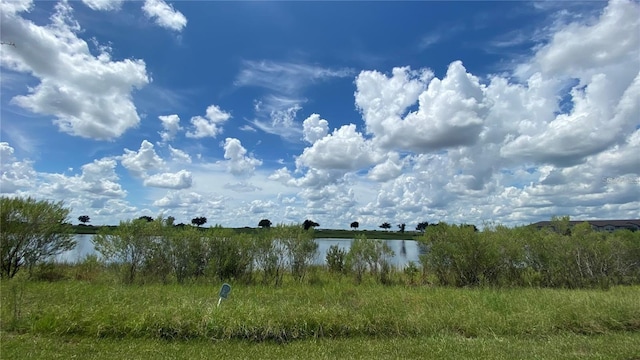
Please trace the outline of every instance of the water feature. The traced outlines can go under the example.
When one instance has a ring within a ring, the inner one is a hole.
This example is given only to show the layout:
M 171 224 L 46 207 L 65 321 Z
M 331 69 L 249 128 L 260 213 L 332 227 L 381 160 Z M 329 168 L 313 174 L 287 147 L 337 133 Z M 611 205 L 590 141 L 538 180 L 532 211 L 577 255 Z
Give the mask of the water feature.
M 419 257 L 421 250 L 418 243 L 412 240 L 384 240 L 389 247 L 393 250 L 394 254 L 390 259 L 393 266 L 402 268 L 410 262 L 419 263 Z M 59 255 L 56 260 L 62 262 L 69 262 L 71 263 L 81 261 L 88 255 L 97 255 L 92 242 L 94 235 L 85 234 L 83 235 L 75 235 L 77 243 L 76 247 L 72 250 Z M 335 245 L 348 252 L 351 245 L 352 239 L 317 238 L 315 241 L 318 243 L 318 254 L 314 260 L 314 265 L 324 265 L 327 252 L 330 246 Z

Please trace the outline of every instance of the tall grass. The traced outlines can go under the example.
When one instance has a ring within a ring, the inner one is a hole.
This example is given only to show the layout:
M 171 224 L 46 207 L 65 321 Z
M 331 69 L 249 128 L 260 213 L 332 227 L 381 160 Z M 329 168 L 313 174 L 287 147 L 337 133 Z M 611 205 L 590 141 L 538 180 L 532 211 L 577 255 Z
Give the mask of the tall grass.
M 389 249 L 381 242 L 359 237 L 347 252 L 334 248 L 327 258 L 327 266 L 309 266 L 316 250 L 313 234 L 294 226 L 278 226 L 249 234 L 222 229 L 173 228 L 159 221 L 129 223 L 134 235 L 111 228 L 98 236 L 102 258 L 93 255 L 76 264 L 41 263 L 30 278 L 25 273 L 0 283 L 0 326 L 4 356 L 14 354 L 50 359 L 52 352 L 33 352 L 31 344 L 42 343 L 67 348 L 70 339 L 92 349 L 108 344 L 127 344 L 147 348 L 150 355 L 169 340 L 196 340 L 188 342 L 206 345 L 187 348 L 185 354 L 211 354 L 211 339 L 232 354 L 232 344 L 267 344 L 250 350 L 253 357 L 298 357 L 316 348 L 331 359 L 339 355 L 324 339 L 343 347 L 358 346 L 367 348 L 352 357 L 370 357 L 374 348 L 387 357 L 421 357 L 425 354 L 440 354 L 444 358 L 489 357 L 515 343 L 538 349 L 533 354 L 513 347 L 503 358 L 555 358 L 571 350 L 571 358 L 626 358 L 640 347 L 629 346 L 640 335 L 640 232 L 595 233 L 585 225 L 559 231 L 494 226 L 478 233 L 469 227 L 443 224 L 429 227 L 420 241 L 429 251 L 421 257 L 422 270 L 415 262 L 401 270 L 388 266 Z M 233 285 L 231 296 L 218 307 L 218 290 L 223 281 Z M 293 350 L 264 353 L 274 343 L 286 343 Z M 170 341 L 174 349 L 186 343 Z M 603 344 L 600 350 L 584 344 Z M 553 348 L 547 348 L 547 339 L 553 339 Z M 389 347 L 403 348 L 389 353 Z
M 220 285 L 159 285 L 129 286 L 68 281 L 54 283 L 26 282 L 19 298 L 6 289 L 14 285 L 2 282 L 0 327 L 5 331 L 62 336 L 71 335 L 94 338 L 208 339 L 288 342 L 295 340 L 318 338 L 349 338 L 361 336 L 423 336 L 460 335 L 471 338 L 493 336 L 545 336 L 559 333 L 600 334 L 616 331 L 640 331 L 639 287 L 616 287 L 609 290 L 504 289 L 500 290 L 486 288 L 466 289 L 431 287 L 386 286 L 374 283 L 354 287 L 351 280 L 338 279 L 322 286 L 304 285 L 292 279 L 279 287 L 257 285 L 247 286 L 234 284 L 231 296 L 217 308 L 217 291 Z M 16 318 L 16 307 L 20 315 Z

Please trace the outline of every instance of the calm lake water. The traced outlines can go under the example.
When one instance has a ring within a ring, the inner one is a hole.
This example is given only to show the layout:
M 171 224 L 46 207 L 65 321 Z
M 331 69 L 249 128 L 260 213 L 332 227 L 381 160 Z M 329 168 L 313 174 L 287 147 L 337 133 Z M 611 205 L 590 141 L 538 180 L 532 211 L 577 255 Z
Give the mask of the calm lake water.
M 419 262 L 420 248 L 417 242 L 412 240 L 385 240 L 386 244 L 393 250 L 394 255 L 391 259 L 392 264 L 397 267 L 401 268 L 412 261 L 418 264 Z M 80 261 L 88 255 L 96 254 L 92 241 L 93 235 L 86 234 L 82 235 L 76 235 L 77 244 L 74 250 L 65 252 L 57 257 L 57 260 L 63 262 L 75 262 Z M 318 254 L 314 262 L 317 265 L 324 265 L 327 252 L 330 246 L 335 245 L 348 251 L 351 245 L 351 239 L 341 239 L 319 238 L 315 240 L 318 244 Z

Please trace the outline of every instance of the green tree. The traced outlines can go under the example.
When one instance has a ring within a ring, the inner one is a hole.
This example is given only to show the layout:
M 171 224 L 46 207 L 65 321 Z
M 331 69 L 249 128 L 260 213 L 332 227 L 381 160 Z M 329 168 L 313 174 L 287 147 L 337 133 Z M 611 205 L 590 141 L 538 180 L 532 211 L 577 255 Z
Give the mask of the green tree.
M 137 219 L 142 220 L 144 220 L 148 222 L 151 222 L 155 220 L 150 216 L 146 215 L 145 216 L 141 216 Z
M 259 222 L 258 226 L 262 228 L 270 228 L 272 224 L 273 223 L 269 220 L 267 219 L 263 219 Z
M 90 222 L 90 217 L 87 215 L 82 215 L 78 217 L 78 220 L 84 224 L 88 222 Z
M 359 222 L 357 221 L 355 221 L 351 223 L 350 226 L 352 228 L 357 230 L 359 227 Z
M 183 227 L 175 227 L 172 229 L 165 229 L 168 242 L 168 254 L 172 268 L 177 280 L 180 284 L 184 283 L 188 278 L 195 277 L 204 274 L 204 269 L 206 265 L 206 260 L 208 256 L 205 244 L 201 232 L 194 228 L 189 226 Z
M 207 265 L 208 273 L 217 276 L 221 281 L 236 280 L 246 280 L 251 277 L 252 263 L 252 251 L 249 237 L 245 234 L 236 234 L 233 230 L 216 227 L 203 232 L 206 243 L 208 252 L 205 261 Z
M 420 258 L 424 268 L 434 273 L 442 285 L 469 286 L 483 285 L 485 283 L 496 283 L 501 264 L 500 257 L 501 250 L 496 247 L 494 243 L 487 241 L 470 226 L 462 225 L 449 225 L 442 222 L 437 225 L 428 227 L 421 241 L 430 249 L 425 255 L 421 255 Z
M 204 225 L 207 221 L 206 217 L 197 217 L 193 219 L 192 218 L 191 223 L 199 227 L 202 225 Z
M 284 271 L 286 250 L 281 241 L 278 241 L 276 232 L 269 231 L 267 232 L 260 232 L 253 238 L 254 260 L 258 269 L 262 270 L 263 276 L 263 283 L 266 284 L 273 280 L 276 286 L 281 285 Z
M 295 226 L 278 226 L 276 229 L 276 237 L 285 247 L 289 262 L 291 272 L 295 279 L 302 281 L 305 276 L 309 266 L 317 254 L 318 246 L 309 232 L 305 231 L 301 231 L 299 227 Z
M 30 269 L 39 262 L 47 259 L 74 248 L 76 244 L 72 234 L 70 225 L 66 222 L 71 209 L 65 208 L 63 202 L 38 201 L 32 198 L 12 198 L 0 197 L 0 255 L 1 277 L 13 278 L 22 266 L 27 265 Z
M 116 229 L 105 228 L 101 229 L 93 239 L 93 243 L 96 251 L 102 255 L 106 261 L 110 261 L 124 264 L 126 270 L 124 279 L 126 283 L 133 283 L 137 275 L 145 263 L 150 257 L 157 237 L 162 231 L 160 221 L 155 221 L 149 222 L 145 219 L 140 218 L 135 220 L 121 221 Z
M 421 222 L 416 225 L 416 230 L 419 231 L 424 232 L 429 224 L 429 223 L 425 221 L 426 222 Z
M 387 222 L 384 223 L 379 226 L 379 227 L 383 229 L 387 230 L 391 228 L 391 224 Z
M 304 230 L 307 230 L 311 228 L 317 227 L 321 224 L 319 224 L 313 221 L 307 219 L 307 220 L 304 221 L 303 226 Z
M 347 252 L 346 250 L 342 249 L 337 245 L 331 245 L 328 250 L 325 258 L 329 271 L 335 273 L 344 273 L 346 269 L 345 263 Z
M 566 215 L 564 216 L 553 216 L 551 219 L 551 226 L 556 233 L 563 235 L 571 235 L 571 231 L 570 216 Z
M 390 270 L 389 257 L 395 254 L 384 241 L 379 240 L 369 239 L 363 235 L 359 235 L 352 241 L 351 246 L 346 258 L 347 268 L 354 272 L 356 283 L 360 283 L 367 269 L 381 282 L 386 282 Z

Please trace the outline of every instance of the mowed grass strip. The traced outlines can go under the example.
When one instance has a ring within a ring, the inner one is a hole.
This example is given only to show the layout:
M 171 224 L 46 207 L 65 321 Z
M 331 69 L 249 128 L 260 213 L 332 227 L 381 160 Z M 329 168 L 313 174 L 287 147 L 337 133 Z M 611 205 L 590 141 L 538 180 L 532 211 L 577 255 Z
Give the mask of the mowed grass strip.
M 336 339 L 311 339 L 282 344 L 272 342 L 222 341 L 203 340 L 175 341 L 141 338 L 111 339 L 96 339 L 81 337 L 23 334 L 0 332 L 0 341 L 2 345 L 2 358 L 11 359 L 51 360 L 56 359 L 138 359 L 142 360 L 173 359 L 303 359 L 307 360 L 322 359 L 437 359 L 441 360 L 476 359 L 583 359 L 638 359 L 640 352 L 640 332 L 612 332 L 600 335 L 561 334 L 555 335 L 522 337 L 504 336 L 469 338 L 458 335 L 442 335 L 430 337 L 360 337 Z
M 592 335 L 614 332 L 640 332 L 640 287 L 616 287 L 606 290 L 509 289 L 458 289 L 438 287 L 424 287 L 386 286 L 374 284 L 355 286 L 347 281 L 330 283 L 326 286 L 287 284 L 281 287 L 257 286 L 234 286 L 230 298 L 216 308 L 218 286 L 190 285 L 156 285 L 130 286 L 68 282 L 49 283 L 39 282 L 16 283 L 2 281 L 0 328 L 7 332 L 62 336 L 76 336 L 94 338 L 144 338 L 170 340 L 200 339 L 205 340 L 236 340 L 289 342 L 295 340 L 326 338 L 348 338 L 365 336 L 382 337 L 410 336 L 415 337 L 452 335 L 468 338 L 514 336 L 553 336 L 566 333 Z

